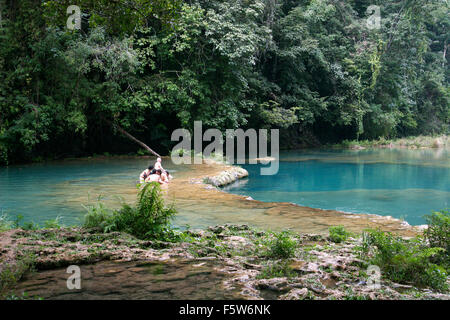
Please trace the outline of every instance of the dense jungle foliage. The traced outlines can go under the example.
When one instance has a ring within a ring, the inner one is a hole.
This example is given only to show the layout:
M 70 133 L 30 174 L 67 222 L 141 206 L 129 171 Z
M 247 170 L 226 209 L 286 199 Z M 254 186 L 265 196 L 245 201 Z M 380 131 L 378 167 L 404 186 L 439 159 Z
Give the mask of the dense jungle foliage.
M 164 155 L 174 143 L 170 141 L 172 130 L 182 127 L 192 129 L 194 120 L 202 120 L 204 128 L 280 128 L 283 147 L 295 147 L 339 142 L 345 139 L 393 138 L 410 135 L 448 133 L 450 120 L 449 53 L 450 16 L 448 0 L 347 0 L 128 0 L 124 1 L 96 0 L 0 0 L 0 164 L 101 153 L 136 152 L 140 147 L 129 142 L 110 124 L 114 122 Z M 69 30 L 67 7 L 77 4 L 81 9 L 81 30 Z M 380 7 L 380 28 L 368 26 L 376 11 L 368 8 L 373 5 Z

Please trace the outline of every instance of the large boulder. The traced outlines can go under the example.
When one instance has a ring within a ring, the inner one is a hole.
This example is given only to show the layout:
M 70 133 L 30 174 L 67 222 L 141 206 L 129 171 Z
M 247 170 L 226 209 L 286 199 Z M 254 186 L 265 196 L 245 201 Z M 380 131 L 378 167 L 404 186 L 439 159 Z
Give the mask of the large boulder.
M 205 178 L 204 181 L 205 183 L 210 184 L 216 187 L 224 186 L 234 182 L 235 181 L 244 177 L 248 177 L 248 171 L 240 167 L 232 167 L 231 169 L 221 172 L 219 175 Z

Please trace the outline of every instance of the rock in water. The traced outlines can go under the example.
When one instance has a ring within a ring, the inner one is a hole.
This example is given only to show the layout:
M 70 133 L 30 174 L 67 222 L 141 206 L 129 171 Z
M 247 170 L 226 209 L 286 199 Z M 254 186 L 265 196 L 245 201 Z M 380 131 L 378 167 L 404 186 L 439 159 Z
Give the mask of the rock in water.
M 436 138 L 433 143 L 433 148 L 442 148 L 444 145 L 443 141 L 439 138 Z
M 244 169 L 239 167 L 234 167 L 230 169 L 222 172 L 218 175 L 213 177 L 208 177 L 204 179 L 204 183 L 210 184 L 216 187 L 227 185 L 237 180 L 248 176 L 248 172 Z

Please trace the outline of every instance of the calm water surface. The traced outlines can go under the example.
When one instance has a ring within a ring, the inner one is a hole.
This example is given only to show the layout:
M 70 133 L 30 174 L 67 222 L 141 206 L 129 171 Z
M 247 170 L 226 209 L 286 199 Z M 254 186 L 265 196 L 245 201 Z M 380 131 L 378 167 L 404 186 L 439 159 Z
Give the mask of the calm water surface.
M 149 159 L 136 158 L 128 159 L 112 159 L 71 160 L 41 164 L 14 166 L 0 169 L 0 210 L 12 217 L 22 215 L 25 221 L 31 221 L 41 224 L 48 220 L 60 217 L 63 224 L 79 224 L 81 219 L 85 212 L 83 205 L 95 203 L 98 198 L 112 206 L 119 206 L 121 201 L 134 202 L 139 174 L 150 164 Z M 171 172 L 175 174 L 188 169 L 180 166 Z
M 250 177 L 223 189 L 229 192 L 249 196 L 256 200 L 279 202 L 290 202 L 309 207 L 336 210 L 353 213 L 368 213 L 391 216 L 403 219 L 413 225 L 426 223 L 422 216 L 434 210 L 448 208 L 450 197 L 450 157 L 449 150 L 399 150 L 381 149 L 381 150 L 290 152 L 282 154 L 278 175 L 272 176 L 260 176 L 260 165 L 243 165 L 250 173 Z
M 315 208 L 332 209 L 356 213 L 370 213 L 398 217 L 416 225 L 424 223 L 422 216 L 432 211 L 450 207 L 450 163 L 448 150 L 362 150 L 358 151 L 311 151 L 282 153 L 279 173 L 274 176 L 259 176 L 259 165 L 243 165 L 250 173 L 250 177 L 224 189 L 229 192 L 250 196 L 257 200 L 290 202 Z M 22 215 L 25 221 L 33 221 L 40 224 L 60 216 L 63 224 L 78 224 L 84 213 L 83 204 L 93 203 L 100 194 L 110 206 L 119 206 L 121 199 L 130 203 L 135 200 L 137 176 L 149 164 L 149 159 L 113 159 L 75 160 L 0 168 L 0 211 L 12 217 Z M 245 222 L 246 214 L 257 214 L 240 212 L 238 217 L 231 207 L 221 209 L 210 205 L 204 208 L 193 200 L 177 202 L 179 213 L 175 223 L 179 225 L 190 224 L 193 228 L 234 221 Z M 172 172 L 175 178 L 190 175 L 187 166 L 176 166 L 166 162 L 164 166 Z

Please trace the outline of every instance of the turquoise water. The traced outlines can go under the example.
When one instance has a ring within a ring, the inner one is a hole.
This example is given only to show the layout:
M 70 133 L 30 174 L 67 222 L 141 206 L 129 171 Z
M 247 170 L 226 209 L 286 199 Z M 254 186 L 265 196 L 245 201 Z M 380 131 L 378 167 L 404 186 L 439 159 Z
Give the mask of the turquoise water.
M 23 215 L 23 221 L 32 221 L 42 226 L 46 221 L 59 217 L 62 224 L 67 225 L 79 224 L 85 212 L 83 205 L 95 203 L 99 196 L 110 206 L 119 206 L 122 200 L 130 203 L 134 201 L 136 192 L 136 185 L 139 179 L 139 175 L 150 163 L 149 159 L 134 158 L 132 159 L 107 159 L 75 160 L 15 166 L 0 168 L 0 215 L 7 215 L 11 221 L 19 215 Z M 170 164 L 167 168 L 174 175 L 186 169 L 180 166 L 173 168 Z
M 250 196 L 257 200 L 290 202 L 316 208 L 341 210 L 346 212 L 379 214 L 402 218 L 414 225 L 425 223 L 422 216 L 432 211 L 450 207 L 450 163 L 448 150 L 361 150 L 357 151 L 311 151 L 282 153 L 279 173 L 275 176 L 259 176 L 259 165 L 245 165 L 251 177 L 224 189 L 230 192 Z M 85 212 L 82 205 L 94 202 L 99 195 L 110 206 L 119 206 L 121 200 L 131 203 L 136 200 L 136 184 L 139 174 L 149 163 L 151 159 L 135 158 L 75 160 L 5 167 L 0 168 L 0 217 L 3 213 L 13 218 L 20 214 L 24 217 L 24 221 L 32 221 L 41 225 L 47 220 L 61 217 L 61 222 L 66 225 L 79 224 Z M 239 206 L 233 203 L 193 199 L 175 199 L 179 213 L 174 224 L 181 226 L 186 224 L 201 228 L 210 225 L 228 223 L 247 223 L 272 226 L 277 223 L 286 228 L 281 218 L 264 215 L 261 209 Z M 189 177 L 189 167 L 177 166 L 164 159 L 164 165 L 176 177 Z
M 433 210 L 438 210 L 450 207 L 450 161 L 448 150 L 360 150 L 358 151 L 338 151 L 290 152 L 281 154 L 279 172 L 273 176 L 260 176 L 260 165 L 243 165 L 249 172 L 249 178 L 227 187 L 223 190 L 237 194 L 251 196 L 254 200 L 281 202 L 290 202 L 309 207 L 336 210 L 353 213 L 368 213 L 395 217 L 403 219 L 414 226 L 426 223 L 422 215 L 428 214 Z

